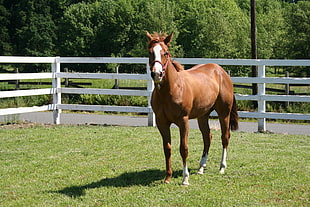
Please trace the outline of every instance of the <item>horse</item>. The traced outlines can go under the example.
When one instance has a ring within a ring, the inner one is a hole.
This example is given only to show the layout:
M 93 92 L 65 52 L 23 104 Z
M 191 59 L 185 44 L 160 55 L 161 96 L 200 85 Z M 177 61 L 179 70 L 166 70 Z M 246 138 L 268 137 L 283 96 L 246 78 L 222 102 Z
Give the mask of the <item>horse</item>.
M 157 127 L 162 137 L 166 168 L 164 183 L 170 183 L 172 175 L 171 160 L 171 155 L 172 151 L 170 127 L 172 123 L 178 126 L 180 137 L 180 146 L 179 150 L 183 161 L 183 185 L 189 185 L 189 173 L 186 161 L 188 156 L 188 137 L 189 127 L 188 120 L 197 118 L 199 127 L 202 134 L 204 146 L 199 168 L 197 174 L 203 174 L 205 169 L 212 137 L 208 121 L 210 113 L 214 110 L 217 112 L 221 128 L 222 150 L 222 158 L 220 164 L 220 173 L 223 174 L 227 165 L 226 160 L 228 147 L 230 136 L 230 130 L 238 130 L 238 118 L 237 107 L 234 95 L 232 82 L 229 76 L 223 68 L 217 64 L 212 63 L 197 65 L 187 70 L 179 63 L 172 59 L 171 54 L 168 49 L 173 36 L 173 32 L 168 36 L 164 33 L 153 33 L 145 32 L 148 40 L 149 63 L 151 72 L 151 76 L 155 85 L 151 98 L 151 104 L 155 117 Z

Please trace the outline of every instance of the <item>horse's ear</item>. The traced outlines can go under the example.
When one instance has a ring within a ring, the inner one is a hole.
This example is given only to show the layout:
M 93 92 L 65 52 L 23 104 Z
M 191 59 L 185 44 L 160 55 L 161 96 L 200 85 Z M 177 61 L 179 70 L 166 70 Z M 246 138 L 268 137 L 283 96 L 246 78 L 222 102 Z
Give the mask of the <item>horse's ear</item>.
M 171 42 L 174 32 L 173 31 L 170 35 L 165 38 L 164 43 L 167 45 L 169 45 L 170 41 Z
M 147 37 L 150 41 L 152 38 L 151 34 L 147 31 L 146 32 Z

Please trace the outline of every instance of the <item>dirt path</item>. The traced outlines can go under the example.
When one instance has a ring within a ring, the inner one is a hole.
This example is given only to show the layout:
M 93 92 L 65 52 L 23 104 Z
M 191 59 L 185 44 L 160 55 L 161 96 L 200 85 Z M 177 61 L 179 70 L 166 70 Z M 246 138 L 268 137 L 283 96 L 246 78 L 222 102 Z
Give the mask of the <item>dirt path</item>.
M 71 113 L 61 113 L 61 124 L 87 124 L 110 125 L 135 126 L 147 126 L 147 117 L 111 115 L 84 114 Z M 29 122 L 47 124 L 53 124 L 53 116 L 52 112 L 35 112 L 33 113 L 28 113 L 16 115 L 12 115 L 7 117 L 0 116 L 0 122 L 3 122 L 12 119 Z M 267 130 L 274 133 L 285 134 L 293 134 L 310 135 L 310 125 L 288 124 L 281 124 L 267 123 Z M 257 132 L 257 122 L 240 122 L 238 131 L 251 132 Z M 220 126 L 217 120 L 211 120 L 210 123 L 211 128 L 214 129 L 219 130 Z M 198 125 L 196 120 L 190 120 L 190 128 L 198 129 Z

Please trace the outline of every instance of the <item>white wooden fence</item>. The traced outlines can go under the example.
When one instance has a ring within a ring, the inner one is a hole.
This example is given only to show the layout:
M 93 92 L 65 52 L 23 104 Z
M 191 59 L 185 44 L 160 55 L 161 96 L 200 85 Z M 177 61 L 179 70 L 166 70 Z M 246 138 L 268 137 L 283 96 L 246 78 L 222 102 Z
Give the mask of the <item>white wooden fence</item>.
M 60 124 L 60 118 L 61 110 L 107 111 L 130 112 L 137 112 L 148 113 L 148 126 L 155 126 L 155 117 L 150 105 L 150 98 L 153 88 L 153 84 L 149 73 L 148 58 L 119 58 L 97 57 L 26 57 L 0 56 L 0 64 L 35 63 L 47 63 L 51 64 L 51 73 L 30 73 L 8 74 L 0 74 L 0 80 L 44 79 L 52 79 L 52 86 L 48 89 L 39 89 L 6 91 L 0 91 L 0 98 L 40 95 L 47 94 L 53 95 L 53 103 L 48 105 L 40 106 L 12 108 L 0 109 L 0 115 L 5 115 L 40 111 L 53 110 L 54 120 L 54 124 Z M 266 118 L 277 119 L 310 120 L 310 114 L 286 113 L 280 113 L 266 112 L 266 101 L 301 102 L 310 102 L 310 96 L 284 95 L 265 95 L 265 83 L 282 84 L 310 84 L 310 78 L 289 78 L 265 77 L 265 66 L 310 66 L 310 60 L 262 60 L 240 59 L 216 59 L 194 58 L 176 58 L 176 60 L 183 64 L 189 64 L 193 65 L 197 64 L 216 63 L 222 65 L 245 65 L 249 66 L 254 65 L 258 65 L 258 77 L 231 77 L 234 83 L 258 83 L 258 95 L 244 95 L 236 94 L 236 100 L 252 100 L 258 102 L 258 112 L 239 111 L 239 116 L 247 118 L 258 118 L 258 131 L 266 131 Z M 123 95 L 144 96 L 148 96 L 148 107 L 92 105 L 64 104 L 61 103 L 61 94 L 89 94 L 112 95 Z M 86 88 L 82 89 L 68 88 L 61 88 L 61 78 L 100 79 L 130 79 L 147 80 L 147 90 L 109 89 L 94 89 Z M 145 64 L 146 70 L 146 74 L 129 74 L 107 73 L 65 73 L 60 71 L 60 63 L 97 63 L 115 63 L 122 64 L 126 63 L 135 64 Z M 216 113 L 211 114 L 216 116 Z

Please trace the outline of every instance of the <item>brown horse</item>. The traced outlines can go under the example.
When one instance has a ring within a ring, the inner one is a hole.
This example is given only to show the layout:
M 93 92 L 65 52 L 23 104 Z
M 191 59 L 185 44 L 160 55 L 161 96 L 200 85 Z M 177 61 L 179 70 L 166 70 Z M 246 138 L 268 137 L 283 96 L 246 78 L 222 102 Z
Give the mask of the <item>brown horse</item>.
M 222 152 L 222 159 L 220 165 L 220 173 L 224 173 L 225 168 L 227 167 L 226 160 L 228 146 L 230 137 L 230 129 L 235 131 L 238 127 L 238 118 L 236 102 L 234 97 L 232 81 L 227 73 L 217 64 L 209 64 L 197 65 L 188 70 L 184 70 L 183 66 L 171 59 L 171 56 L 168 47 L 172 39 L 173 33 L 166 37 L 163 33 L 155 33 L 151 35 L 147 32 L 148 41 L 149 60 L 151 75 L 155 83 L 155 87 L 152 96 L 151 104 L 156 117 L 156 123 L 163 140 L 163 145 L 166 162 L 166 172 L 165 183 L 169 183 L 172 175 L 171 160 L 171 142 L 170 125 L 173 123 L 179 127 L 180 135 L 180 152 L 183 162 L 183 184 L 188 186 L 189 173 L 186 161 L 188 154 L 188 133 L 189 129 L 188 122 L 189 119 L 197 118 L 200 130 L 203 137 L 204 146 L 198 174 L 203 174 L 207 159 L 212 137 L 208 121 L 210 113 L 214 110 L 218 113 L 219 120 L 221 126 L 223 151 Z

